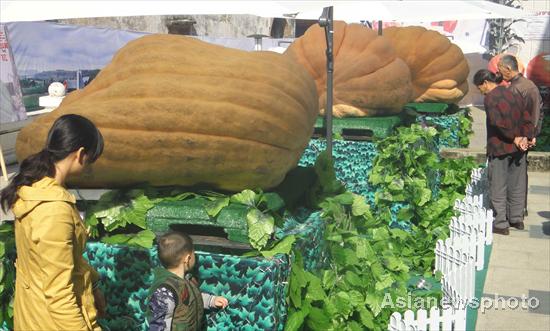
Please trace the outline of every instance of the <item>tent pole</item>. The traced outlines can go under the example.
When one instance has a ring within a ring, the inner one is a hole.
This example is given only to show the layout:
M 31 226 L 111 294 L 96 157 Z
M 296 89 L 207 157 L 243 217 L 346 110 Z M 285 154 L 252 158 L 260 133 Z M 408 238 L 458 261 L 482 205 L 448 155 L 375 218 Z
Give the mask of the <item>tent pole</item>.
M 333 73 L 334 69 L 333 60 L 333 6 L 323 8 L 323 13 L 319 20 L 319 26 L 324 27 L 327 47 L 326 52 L 327 87 L 326 94 L 325 120 L 326 132 L 326 148 L 329 158 L 332 159 L 333 141 L 332 113 L 333 109 Z

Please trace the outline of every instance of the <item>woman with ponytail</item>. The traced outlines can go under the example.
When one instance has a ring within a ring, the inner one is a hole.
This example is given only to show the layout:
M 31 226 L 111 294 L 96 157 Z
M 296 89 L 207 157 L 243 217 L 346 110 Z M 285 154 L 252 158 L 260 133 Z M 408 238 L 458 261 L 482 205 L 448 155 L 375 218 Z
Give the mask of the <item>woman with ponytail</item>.
M 14 330 L 100 330 L 96 319 L 97 315 L 103 313 L 105 303 L 103 295 L 97 287 L 99 278 L 97 272 L 90 267 L 83 257 L 86 239 L 86 231 L 75 205 L 75 197 L 64 188 L 67 176 L 78 175 L 89 165 L 96 161 L 103 151 L 103 137 L 94 124 L 82 116 L 70 114 L 59 117 L 49 131 L 44 149 L 21 162 L 19 172 L 1 193 L 0 202 L 3 209 L 12 209 L 15 216 L 15 235 L 17 255 L 16 268 L 16 281 L 14 311 Z
M 522 230 L 524 226 L 523 221 L 525 199 L 526 181 L 525 183 L 527 141 L 524 137 L 533 138 L 534 128 L 529 111 L 525 106 L 522 96 L 512 90 L 502 86 L 498 86 L 503 79 L 500 73 L 496 74 L 484 69 L 478 71 L 473 78 L 473 82 L 484 96 L 484 107 L 486 114 L 488 170 L 490 189 L 490 198 L 494 215 L 493 232 L 499 234 L 508 235 L 510 226 Z

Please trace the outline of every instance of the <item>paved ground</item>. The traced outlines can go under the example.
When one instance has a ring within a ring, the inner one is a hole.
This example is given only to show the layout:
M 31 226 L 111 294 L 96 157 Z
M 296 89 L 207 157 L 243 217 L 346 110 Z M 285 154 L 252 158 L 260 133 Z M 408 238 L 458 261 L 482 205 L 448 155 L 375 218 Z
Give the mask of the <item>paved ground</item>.
M 484 292 L 484 299 L 494 307 L 484 312 L 479 310 L 476 330 L 550 330 L 550 173 L 530 173 L 529 181 L 528 216 L 525 220 L 526 229 L 522 231 L 511 229 L 509 236 L 495 235 Z M 526 305 L 521 305 L 522 297 L 530 298 Z M 520 303 L 519 307 L 513 309 L 515 300 Z M 512 304 L 504 304 L 503 299 Z M 496 300 L 497 296 L 501 297 L 500 302 Z
M 483 301 L 492 308 L 485 310 L 479 309 L 476 330 L 550 330 L 550 172 L 529 172 L 528 216 L 525 220 L 525 230 L 521 231 L 512 228 L 509 236 L 495 235 L 484 291 Z M 475 107 L 472 111 L 474 135 L 471 137 L 469 149 L 477 151 L 485 149 L 485 114 Z M 516 301 L 519 307 L 514 308 Z

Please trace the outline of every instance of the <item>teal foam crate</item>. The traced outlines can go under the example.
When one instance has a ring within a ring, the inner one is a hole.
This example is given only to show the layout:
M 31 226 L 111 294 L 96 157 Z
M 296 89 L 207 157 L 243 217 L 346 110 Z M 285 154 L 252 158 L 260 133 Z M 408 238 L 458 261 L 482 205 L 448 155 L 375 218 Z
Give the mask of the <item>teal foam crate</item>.
M 278 255 L 271 259 L 259 257 L 246 257 L 204 252 L 196 252 L 199 279 L 201 291 L 227 297 L 230 305 L 224 310 L 213 310 L 206 313 L 208 330 L 231 330 L 245 328 L 249 330 L 282 330 L 286 316 L 286 300 L 289 271 L 289 262 L 286 256 Z M 159 265 L 156 248 L 144 249 L 94 242 L 88 243 L 85 257 L 100 274 L 102 279 L 101 287 L 106 296 L 108 318 L 100 321 L 102 325 L 111 330 L 145 331 L 148 327 L 145 314 L 147 307 L 147 291 L 153 279 L 152 270 Z

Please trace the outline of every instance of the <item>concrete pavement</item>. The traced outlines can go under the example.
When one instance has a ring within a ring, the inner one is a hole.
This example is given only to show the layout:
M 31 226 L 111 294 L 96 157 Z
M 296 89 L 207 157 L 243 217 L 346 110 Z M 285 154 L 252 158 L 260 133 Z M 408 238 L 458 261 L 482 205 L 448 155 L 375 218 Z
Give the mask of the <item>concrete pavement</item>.
M 529 171 L 528 216 L 524 219 L 525 229 L 521 231 L 511 228 L 509 236 L 494 235 L 493 246 L 482 301 L 488 309 L 479 309 L 476 330 L 541 330 L 550 331 L 550 171 L 541 172 Z M 474 134 L 470 138 L 470 145 L 465 153 L 484 155 L 486 144 L 485 114 L 481 109 L 473 107 L 471 113 L 474 120 L 473 127 Z M 539 153 L 542 159 L 546 160 L 550 157 L 550 153 Z M 534 167 L 530 164 L 530 169 L 548 169 L 548 167 Z

